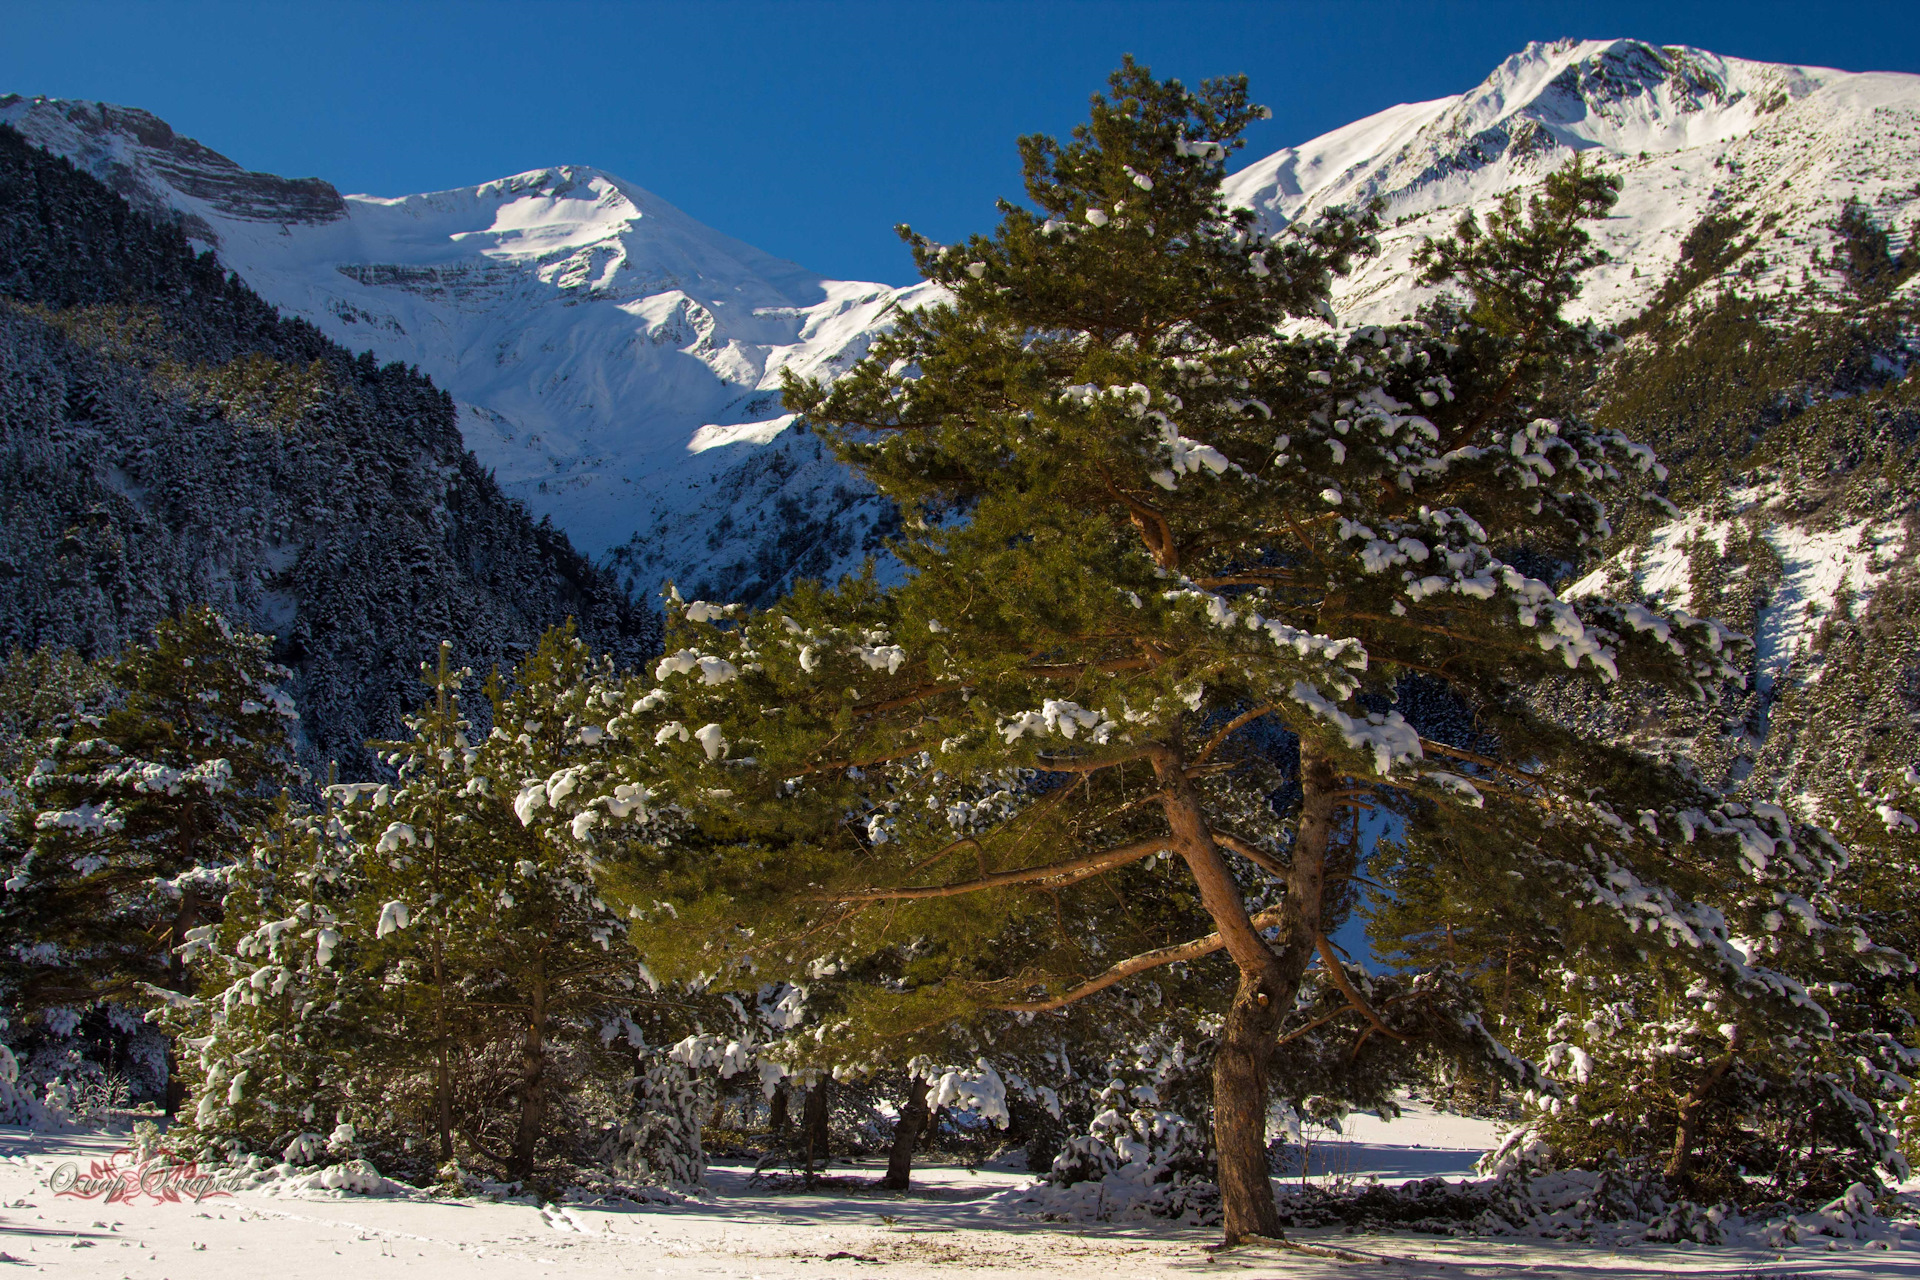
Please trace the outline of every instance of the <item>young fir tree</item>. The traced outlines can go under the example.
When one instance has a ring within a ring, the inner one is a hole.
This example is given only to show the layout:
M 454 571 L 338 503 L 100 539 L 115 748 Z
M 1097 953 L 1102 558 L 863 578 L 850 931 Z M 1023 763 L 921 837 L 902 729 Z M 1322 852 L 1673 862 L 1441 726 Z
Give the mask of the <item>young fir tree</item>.
M 0 866 L 11 871 L 21 863 L 34 839 L 32 798 L 26 781 L 44 755 L 46 741 L 64 735 L 80 716 L 106 711 L 111 689 L 106 673 L 71 650 L 15 650 L 0 661 Z M 44 1021 L 31 1028 L 21 1023 L 24 995 L 19 986 L 34 975 L 35 965 L 0 962 L 0 1043 L 10 1042 L 28 1055 L 51 1039 Z M 18 962 L 40 945 L 32 918 L 22 913 L 9 912 L 0 904 L 0 954 Z M 23 1090 L 34 1083 L 31 1061 Z
M 26 1017 L 85 1009 L 99 1002 L 144 1003 L 149 989 L 180 993 L 188 986 L 179 951 L 191 930 L 217 916 L 223 873 L 246 854 L 246 828 L 272 810 L 273 796 L 299 775 L 291 744 L 293 701 L 278 687 L 289 672 L 270 661 L 268 639 L 232 629 L 212 611 L 199 607 L 157 626 L 153 645 L 134 647 L 112 666 L 113 704 L 100 714 L 83 714 L 45 743 L 15 823 L 25 850 L 5 881 L 0 934 L 25 941 L 6 957 L 16 969 L 7 982 Z M 169 1082 L 169 1107 L 178 1102 L 178 1087 Z
M 1608 530 L 1606 502 L 1636 499 L 1655 465 L 1650 451 L 1580 418 L 1563 377 L 1596 343 L 1560 313 L 1594 255 L 1582 225 L 1611 204 L 1613 183 L 1580 164 L 1432 250 L 1431 277 L 1467 288 L 1471 305 L 1389 330 L 1322 328 L 1331 276 L 1368 245 L 1369 220 L 1342 216 L 1268 238 L 1220 200 L 1222 163 L 1257 112 L 1239 79 L 1188 90 L 1128 63 L 1070 142 L 1022 140 L 1030 210 L 1005 204 L 997 233 L 945 248 L 908 233 L 922 271 L 950 300 L 909 314 L 834 388 L 792 383 L 788 399 L 904 510 L 904 583 L 802 590 L 763 615 L 696 604 L 676 610 L 656 688 L 609 725 L 626 749 L 621 781 L 655 792 L 659 812 L 618 869 L 629 899 L 651 913 L 649 958 L 735 982 L 856 959 L 891 971 L 847 1003 L 839 1029 L 848 1057 L 905 1057 L 919 1037 L 959 1020 L 990 1046 L 999 1014 L 1042 1014 L 1106 992 L 1214 1007 L 1212 1129 L 1227 1239 L 1280 1234 L 1267 1171 L 1268 1080 L 1284 1033 L 1325 1047 L 1309 1066 L 1328 1079 L 1355 1052 L 1394 1054 L 1432 1032 L 1530 1078 L 1489 1036 L 1464 983 L 1409 978 L 1392 1008 L 1373 1002 L 1326 940 L 1354 905 L 1358 811 L 1383 806 L 1477 846 L 1530 890 L 1585 904 L 1619 931 L 1650 926 L 1747 1018 L 1814 1031 L 1823 1016 L 1786 969 L 1807 950 L 1742 951 L 1731 939 L 1773 891 L 1794 892 L 1806 857 L 1751 860 L 1759 823 L 1690 821 L 1697 792 L 1530 713 L 1527 693 L 1546 680 L 1713 682 L 1735 675 L 1724 629 L 1678 613 L 1563 598 L 1502 556 L 1502 548 L 1569 560 Z M 1426 735 L 1393 704 L 1418 676 L 1498 745 L 1488 753 Z M 1317 958 L 1336 1008 L 1288 1027 Z
M 181 1066 L 192 1105 L 170 1138 L 176 1149 L 209 1157 L 270 1152 L 298 1165 L 358 1151 L 352 1120 L 369 1074 L 360 1050 L 377 1035 L 378 977 L 356 963 L 357 944 L 343 924 L 361 884 L 352 846 L 329 806 L 313 812 L 284 797 L 272 817 L 253 831 L 248 857 L 229 874 L 221 922 L 192 928 L 181 951 L 199 995 L 174 997 L 158 1018 L 187 1047 Z
M 496 725 L 472 764 L 478 824 L 489 854 L 468 891 L 490 906 L 482 937 L 490 961 L 466 981 L 466 1004 L 489 1024 L 487 1039 L 509 1053 L 511 1126 L 492 1142 L 476 1138 L 476 1145 L 496 1147 L 509 1177 L 528 1178 L 558 1131 L 580 1128 L 579 1099 L 569 1097 L 593 1076 L 627 1076 L 626 1061 L 607 1050 L 613 1035 L 644 1041 L 646 1030 L 661 1038 L 662 1010 L 625 940 L 627 922 L 601 898 L 595 884 L 596 858 L 581 820 L 548 824 L 549 798 L 565 799 L 571 778 L 593 771 L 592 751 L 602 742 L 601 722 L 618 690 L 608 663 L 594 660 L 570 624 L 548 632 L 507 684 L 497 673 L 487 686 Z M 627 816 L 641 806 L 614 798 L 614 816 Z
M 1729 942 L 1780 985 L 1770 998 L 1755 998 L 1748 972 L 1704 969 L 1671 921 L 1662 895 L 1619 875 L 1595 888 L 1631 908 L 1626 921 L 1521 879 L 1531 870 L 1476 842 L 1416 830 L 1386 873 L 1389 895 L 1370 928 L 1388 961 L 1417 973 L 1445 969 L 1474 985 L 1512 1048 L 1542 1063 L 1563 1089 L 1540 1103 L 1515 1145 L 1544 1139 L 1550 1162 L 1563 1167 L 1625 1159 L 1661 1176 L 1670 1188 L 1705 1203 L 1820 1203 L 1904 1167 L 1896 1134 L 1913 1057 L 1900 1042 L 1911 1023 L 1887 990 L 1911 982 L 1908 968 L 1870 943 L 1847 873 L 1851 856 L 1821 832 L 1792 823 L 1774 806 L 1681 795 L 1672 806 L 1681 828 L 1672 852 L 1679 860 L 1713 837 L 1740 840 L 1746 861 L 1730 884 L 1696 890 L 1731 918 Z
M 601 741 L 602 687 L 611 677 L 568 627 L 550 632 L 512 677 L 489 680 L 496 730 L 472 743 L 458 693 L 467 674 L 441 663 L 424 673 L 433 698 L 410 722 L 413 738 L 380 745 L 394 782 L 329 787 L 324 813 L 285 812 L 259 834 L 249 863 L 236 874 L 224 924 L 192 935 L 201 992 L 170 1019 L 194 1046 L 194 1131 L 207 1146 L 320 1156 L 363 1151 L 390 1173 L 428 1177 L 454 1161 L 524 1180 L 579 1156 L 578 1135 L 596 1122 L 618 1122 L 634 1059 L 608 1047 L 615 1036 L 671 1042 L 618 917 L 594 890 L 589 823 L 551 823 L 546 796 L 564 803 L 584 752 Z

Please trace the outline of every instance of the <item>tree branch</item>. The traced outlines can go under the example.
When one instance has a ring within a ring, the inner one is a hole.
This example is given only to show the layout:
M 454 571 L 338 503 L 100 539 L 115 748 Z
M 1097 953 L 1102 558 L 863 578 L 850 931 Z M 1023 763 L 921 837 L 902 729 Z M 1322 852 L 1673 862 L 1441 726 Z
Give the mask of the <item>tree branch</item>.
M 1271 855 L 1253 844 L 1217 830 L 1212 833 L 1215 842 L 1242 856 L 1275 876 L 1284 880 L 1288 869 Z
M 1124 755 L 1103 760 L 1073 760 L 1056 757 L 1041 757 L 1036 767 L 1046 772 L 1086 774 L 1096 773 L 1144 757 L 1149 753 L 1144 750 L 1137 750 Z
M 1106 468 L 1100 465 L 1099 470 L 1107 495 L 1127 508 L 1131 521 L 1139 531 L 1158 567 L 1171 571 L 1178 568 L 1179 559 L 1171 528 L 1163 514 L 1153 507 L 1122 492 L 1115 484 Z
M 1323 934 L 1316 933 L 1315 942 L 1319 955 L 1332 980 L 1356 1011 L 1362 1014 L 1372 1025 L 1373 1029 L 1401 1043 L 1407 1043 L 1410 1037 L 1394 1031 L 1386 1024 L 1379 1014 L 1370 1007 L 1345 974 L 1343 965 L 1335 955 L 1329 942 Z
M 1099 976 L 1082 983 L 1060 996 L 1046 1000 L 989 1006 L 997 1011 L 1012 1012 L 1048 1012 L 1059 1009 L 1114 985 L 1133 975 L 1173 963 L 1202 957 L 1224 949 L 1226 944 L 1221 934 L 1215 933 L 1188 942 L 1152 950 L 1117 963 Z M 1279 923 L 1281 908 L 1272 908 L 1251 917 L 1256 927 L 1262 928 Z
M 1162 838 L 1155 839 L 1038 867 L 996 872 L 972 880 L 944 886 L 893 887 L 808 895 L 811 900 L 845 903 L 943 898 L 1014 885 L 1041 882 L 1070 884 L 1125 864 L 1144 859 L 1171 847 L 1172 841 Z
M 1204 764 L 1227 740 L 1239 728 L 1275 710 L 1274 704 L 1262 704 L 1231 720 L 1213 735 L 1189 763 L 1189 770 Z

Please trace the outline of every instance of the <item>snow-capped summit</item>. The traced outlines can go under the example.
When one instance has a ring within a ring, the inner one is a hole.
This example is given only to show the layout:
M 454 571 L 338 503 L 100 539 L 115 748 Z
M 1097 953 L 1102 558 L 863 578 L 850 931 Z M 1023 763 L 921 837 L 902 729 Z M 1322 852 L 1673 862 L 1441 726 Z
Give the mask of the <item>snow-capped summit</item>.
M 853 566 L 871 545 L 882 508 L 779 409 L 781 370 L 828 374 L 857 360 L 892 311 L 927 299 L 931 290 L 829 280 L 705 227 L 653 193 L 594 168 L 559 166 L 455 190 L 392 198 L 340 194 L 323 181 L 252 174 L 144 112 L 94 103 L 0 97 L 0 120 L 96 174 L 145 209 L 174 211 L 261 295 L 350 347 L 418 365 L 458 400 L 467 445 L 534 514 L 549 516 L 592 556 L 612 556 L 643 592 L 666 576 L 707 595 L 756 599 L 800 573 L 830 575 Z M 1830 278 L 1835 217 L 1854 198 L 1901 244 L 1920 211 L 1920 77 L 1755 63 L 1692 49 L 1618 40 L 1531 44 L 1463 95 L 1391 108 L 1255 162 L 1229 178 L 1226 193 L 1276 227 L 1341 203 L 1386 202 L 1382 252 L 1337 287 L 1336 310 L 1350 323 L 1400 319 L 1422 300 L 1403 267 L 1420 243 L 1583 152 L 1624 181 L 1621 202 L 1597 235 L 1613 259 L 1592 272 L 1578 308 L 1612 322 L 1640 311 L 1670 273 L 1687 235 L 1709 215 L 1741 220 L 1763 240 L 1722 284 L 1767 291 Z
M 1728 58 L 1692 48 L 1609 40 L 1535 43 L 1508 58 L 1476 88 L 1457 96 L 1395 107 L 1255 162 L 1228 179 L 1227 193 L 1273 228 L 1335 206 L 1385 201 L 1383 253 L 1340 287 L 1335 300 L 1343 318 L 1360 323 L 1398 319 L 1420 301 L 1402 268 L 1422 239 L 1445 232 L 1469 208 L 1484 213 L 1509 191 L 1533 185 L 1580 151 L 1623 179 L 1622 200 L 1598 235 L 1614 261 L 1595 270 L 1579 306 L 1604 321 L 1622 320 L 1644 306 L 1678 258 L 1681 240 L 1709 213 L 1791 226 L 1763 251 L 1772 267 L 1753 278 L 1758 288 L 1799 276 L 1831 238 L 1830 223 L 1849 196 L 1866 202 L 1883 225 L 1904 229 L 1920 211 L 1920 131 L 1920 75 L 1854 73 Z

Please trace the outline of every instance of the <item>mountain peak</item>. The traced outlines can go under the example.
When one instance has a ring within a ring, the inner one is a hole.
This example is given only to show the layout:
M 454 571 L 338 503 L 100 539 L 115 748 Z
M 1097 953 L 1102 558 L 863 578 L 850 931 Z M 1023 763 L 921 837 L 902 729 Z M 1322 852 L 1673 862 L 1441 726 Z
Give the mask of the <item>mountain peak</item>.
M 1335 307 L 1352 322 L 1387 322 L 1409 315 L 1424 296 L 1404 267 L 1425 237 L 1443 234 L 1469 209 L 1484 215 L 1509 193 L 1532 187 L 1579 152 L 1624 182 L 1620 203 L 1595 234 L 1614 259 L 1591 274 L 1576 308 L 1609 323 L 1638 312 L 1677 260 L 1687 233 L 1708 215 L 1797 227 L 1785 242 L 1741 264 L 1740 288 L 1779 290 L 1786 281 L 1822 273 L 1840 206 L 1850 197 L 1868 203 L 1883 226 L 1903 230 L 1914 217 L 1914 179 L 1920 176 L 1920 76 L 1856 74 L 1822 68 L 1752 62 L 1689 47 L 1616 39 L 1536 42 L 1508 57 L 1479 84 L 1458 96 L 1394 107 L 1256 162 L 1227 180 L 1227 198 L 1256 212 L 1270 229 L 1329 209 L 1385 201 L 1383 252 L 1337 285 Z

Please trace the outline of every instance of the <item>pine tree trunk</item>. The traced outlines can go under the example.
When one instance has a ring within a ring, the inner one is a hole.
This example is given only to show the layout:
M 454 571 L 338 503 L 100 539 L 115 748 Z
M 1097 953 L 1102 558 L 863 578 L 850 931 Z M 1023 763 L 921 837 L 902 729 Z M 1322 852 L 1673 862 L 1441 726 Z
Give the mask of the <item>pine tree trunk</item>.
M 170 1123 L 178 1121 L 180 1111 L 186 1101 L 186 1085 L 174 1039 L 169 1036 L 165 1058 L 167 1075 L 163 1105 L 163 1110 Z
M 435 1031 L 437 1047 L 435 1070 L 436 1121 L 440 1162 L 442 1167 L 451 1161 L 453 1155 L 452 1140 L 451 1089 L 449 1027 L 446 1009 L 446 991 L 444 957 L 441 939 L 436 935 L 433 941 L 432 956 L 435 1008 Z
M 1731 1068 L 1741 1048 L 1741 1035 L 1739 1027 L 1735 1026 L 1730 1034 L 1727 1052 L 1715 1061 L 1680 1104 L 1674 1147 L 1665 1170 L 1666 1181 L 1676 1186 L 1682 1185 L 1689 1176 L 1697 1134 L 1699 1120 L 1712 1089 Z
M 440 1162 L 443 1167 L 452 1160 L 451 1051 L 444 941 L 439 922 L 435 922 L 432 940 L 432 967 L 435 1006 L 436 1060 L 436 1116 Z M 450 727 L 449 672 L 450 642 L 443 640 L 439 648 L 439 663 L 436 684 L 437 732 L 439 736 L 440 784 L 434 795 L 443 799 L 446 794 L 446 762 L 453 739 Z M 430 881 L 436 902 L 443 888 L 445 823 L 443 813 L 436 810 L 427 841 L 433 850 Z
M 183 894 L 167 939 L 168 987 L 185 994 L 191 987 L 186 975 L 184 962 L 178 949 L 184 945 L 187 931 L 199 925 L 200 900 L 196 890 L 187 889 Z M 170 1039 L 167 1054 L 168 1073 L 163 1108 L 170 1120 L 176 1118 L 186 1099 L 186 1081 Z
M 523 1181 L 533 1173 L 538 1141 L 545 1122 L 546 1100 L 546 1079 L 545 1032 L 547 1028 L 547 987 L 544 974 L 539 974 L 533 984 L 527 1026 L 521 1046 L 520 1113 L 508 1176 Z
M 786 1142 L 791 1125 L 790 1114 L 791 1089 L 785 1080 L 781 1080 L 776 1085 L 769 1102 L 769 1127 L 774 1140 L 782 1145 Z
M 1169 747 L 1155 750 L 1152 757 L 1170 832 L 1193 875 L 1202 900 L 1240 974 L 1234 1001 L 1216 1051 L 1214 1070 L 1214 1137 L 1226 1243 L 1235 1244 L 1251 1236 L 1282 1237 L 1267 1164 L 1265 1133 L 1269 1069 L 1280 1024 L 1314 952 L 1318 929 L 1322 874 L 1334 805 L 1331 770 L 1303 744 L 1302 772 L 1306 798 L 1287 887 L 1289 911 L 1278 951 L 1264 940 L 1251 921 L 1240 886 L 1213 839 L 1182 753 Z
M 1168 747 L 1152 755 L 1171 832 L 1241 976 L 1216 1052 L 1214 1068 L 1214 1138 L 1226 1244 L 1236 1244 L 1252 1236 L 1283 1238 L 1268 1169 L 1265 1136 L 1269 1074 L 1279 1028 L 1318 947 L 1327 855 L 1334 832 L 1340 781 L 1329 763 L 1303 738 L 1301 748 L 1302 810 L 1287 876 L 1286 912 L 1277 944 L 1269 944 L 1253 926 L 1238 882 L 1215 844 L 1181 753 Z
M 931 1109 L 928 1120 L 922 1131 L 919 1148 L 922 1152 L 931 1153 L 937 1140 L 941 1127 L 949 1118 L 949 1109 L 945 1107 Z
M 816 1160 L 824 1164 L 828 1157 L 828 1079 L 824 1076 L 807 1089 L 804 1101 L 802 1122 L 803 1168 L 806 1180 L 810 1185 L 813 1180 Z
M 1269 1171 L 1266 1137 L 1269 1068 L 1276 1048 L 1278 1026 L 1289 1003 L 1273 998 L 1264 979 L 1243 974 L 1215 1054 L 1213 1073 L 1214 1105 L 1214 1139 L 1222 1203 L 1224 1240 L 1237 1244 L 1249 1236 L 1282 1237 Z
M 927 1102 L 930 1085 L 925 1079 L 910 1078 L 897 1122 L 889 1157 L 888 1169 L 882 1185 L 889 1190 L 906 1191 L 910 1186 L 912 1157 L 916 1142 L 929 1117 Z

